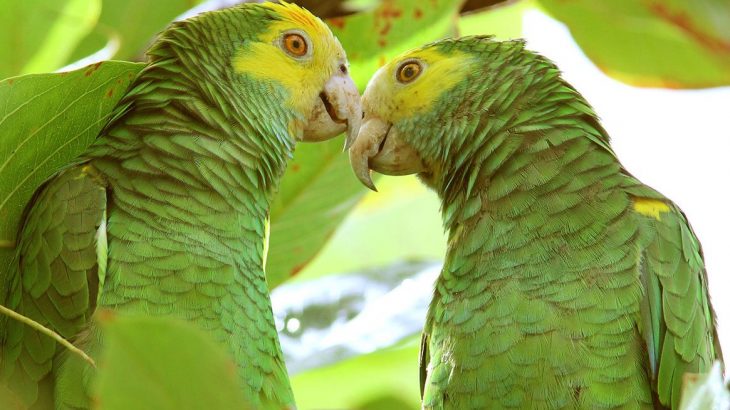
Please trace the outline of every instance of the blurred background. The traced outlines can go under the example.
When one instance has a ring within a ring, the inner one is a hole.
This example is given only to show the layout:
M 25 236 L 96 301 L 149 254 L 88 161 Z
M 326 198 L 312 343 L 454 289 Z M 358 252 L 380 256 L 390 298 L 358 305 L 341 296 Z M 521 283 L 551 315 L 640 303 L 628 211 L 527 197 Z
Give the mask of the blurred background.
M 361 89 L 380 64 L 408 49 L 450 35 L 492 34 L 501 39 L 525 38 L 529 48 L 554 60 L 566 77 L 593 105 L 613 139 L 615 150 L 628 171 L 674 200 L 685 211 L 703 245 L 711 293 L 719 321 L 721 342 L 730 352 L 730 299 L 723 298 L 730 272 L 730 12 L 728 0 L 584 0 L 452 1 L 384 0 L 320 1 L 296 1 L 327 21 L 348 51 L 353 77 Z M 299 409 L 418 409 L 418 343 L 434 279 L 438 275 L 445 248 L 437 197 L 412 177 L 378 177 L 378 193 L 368 192 L 354 179 L 339 139 L 323 144 L 298 146 L 271 211 L 271 239 L 267 269 L 276 318 Z M 32 73 L 73 70 L 104 59 L 143 61 L 146 44 L 171 21 L 239 2 L 233 1 L 155 0 L 0 0 L 0 78 Z

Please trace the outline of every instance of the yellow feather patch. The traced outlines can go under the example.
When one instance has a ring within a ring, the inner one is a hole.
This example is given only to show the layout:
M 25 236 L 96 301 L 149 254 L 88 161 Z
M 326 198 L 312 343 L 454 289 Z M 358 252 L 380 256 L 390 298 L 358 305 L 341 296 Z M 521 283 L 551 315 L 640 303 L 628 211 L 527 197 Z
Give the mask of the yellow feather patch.
M 232 63 L 236 72 L 250 75 L 258 79 L 268 80 L 284 87 L 288 92 L 288 98 L 284 103 L 302 116 L 306 115 L 322 89 L 325 82 L 346 59 L 345 53 L 339 42 L 324 23 L 306 10 L 296 5 L 286 3 L 278 4 L 264 2 L 264 6 L 276 11 L 283 19 L 271 23 L 268 30 L 260 35 L 257 42 L 249 42 L 246 47 L 234 56 Z M 293 30 L 305 33 L 311 48 L 311 54 L 302 58 L 295 58 L 285 52 L 279 45 L 283 33 Z
M 410 51 L 400 56 L 378 70 L 371 80 L 363 99 L 364 105 L 364 111 L 374 113 L 386 120 L 394 122 L 405 117 L 410 117 L 429 110 L 434 103 L 443 94 L 447 92 L 457 83 L 464 78 L 464 74 L 470 69 L 473 60 L 467 54 L 455 51 L 445 54 L 433 48 L 426 48 Z M 417 60 L 424 66 L 421 75 L 412 82 L 404 84 L 399 82 L 396 78 L 396 70 L 405 62 L 410 60 Z
M 306 10 L 295 4 L 283 2 L 281 3 L 275 3 L 267 2 L 262 4 L 268 8 L 276 11 L 290 21 L 296 24 L 299 24 L 301 28 L 310 30 L 317 32 L 321 35 L 331 35 L 329 28 L 319 19 Z
M 635 211 L 642 215 L 652 217 L 657 220 L 661 222 L 661 214 L 665 213 L 670 212 L 670 207 L 664 202 L 660 200 L 648 198 L 635 197 L 634 200 L 633 207 Z

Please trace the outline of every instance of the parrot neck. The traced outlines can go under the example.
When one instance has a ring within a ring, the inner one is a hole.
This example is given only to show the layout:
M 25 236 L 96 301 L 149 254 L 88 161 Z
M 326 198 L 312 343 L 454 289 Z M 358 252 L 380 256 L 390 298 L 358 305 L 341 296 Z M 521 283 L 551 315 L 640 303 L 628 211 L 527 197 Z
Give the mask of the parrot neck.
M 607 142 L 608 138 L 593 116 L 586 116 L 570 125 L 542 126 L 539 133 L 517 133 L 498 132 L 494 135 L 480 139 L 476 135 L 465 139 L 473 141 L 471 146 L 463 147 L 458 160 L 443 163 L 448 165 L 434 172 L 427 183 L 434 187 L 442 200 L 442 214 L 445 227 L 452 232 L 477 216 L 487 214 L 500 218 L 518 218 L 525 214 L 540 215 L 550 219 L 551 202 L 560 202 L 565 189 L 572 187 L 590 188 L 582 194 L 586 203 L 608 191 L 618 183 L 610 179 L 621 175 L 621 166 Z M 593 136 L 597 134 L 602 136 L 599 140 Z

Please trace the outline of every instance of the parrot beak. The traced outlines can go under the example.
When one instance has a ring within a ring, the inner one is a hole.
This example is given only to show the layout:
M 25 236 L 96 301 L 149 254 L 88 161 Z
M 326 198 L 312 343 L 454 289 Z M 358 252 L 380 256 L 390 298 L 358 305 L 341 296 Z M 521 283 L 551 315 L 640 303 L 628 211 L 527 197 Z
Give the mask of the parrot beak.
M 347 130 L 346 148 L 351 145 L 359 131 L 362 120 L 362 112 L 359 93 L 353 81 L 349 75 L 338 70 L 337 74 L 329 78 L 321 91 L 306 125 L 302 137 L 303 141 L 319 141 L 328 140 Z
M 424 171 L 426 168 L 417 152 L 409 145 L 402 141 L 396 129 L 381 119 L 376 117 L 366 119 L 354 143 L 349 150 L 349 154 L 351 165 L 356 176 L 364 185 L 372 190 L 378 191 L 371 180 L 370 169 L 389 175 L 406 175 Z

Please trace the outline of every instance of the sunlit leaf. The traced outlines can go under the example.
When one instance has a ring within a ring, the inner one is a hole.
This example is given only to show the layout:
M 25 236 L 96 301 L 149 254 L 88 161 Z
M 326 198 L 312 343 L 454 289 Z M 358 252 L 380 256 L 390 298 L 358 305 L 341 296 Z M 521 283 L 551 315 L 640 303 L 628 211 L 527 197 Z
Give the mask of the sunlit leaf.
M 730 84 L 730 2 L 723 0 L 648 0 L 644 1 L 628 0 L 538 0 L 551 15 L 567 24 L 576 41 L 591 60 L 601 69 L 614 78 L 637 86 L 683 88 L 711 87 Z
M 354 205 L 367 192 L 355 178 L 350 168 L 347 156 L 342 150 L 342 140 L 338 139 L 329 142 L 309 145 L 300 144 L 282 182 L 279 194 L 271 210 L 271 237 L 267 267 L 267 278 L 270 287 L 274 287 L 291 276 L 296 274 L 314 257 Z M 421 0 L 404 0 L 399 2 L 384 1 L 374 9 L 342 18 L 335 18 L 327 21 L 347 51 L 351 67 L 350 72 L 359 88 L 363 89 L 371 75 L 388 60 L 409 49 L 455 33 L 455 24 L 461 1 L 434 0 L 425 5 Z
M 100 0 L 61 0 L 57 1 L 37 0 L 0 0 L 0 63 L 0 79 L 21 74 L 35 73 L 56 70 L 67 62 L 75 46 L 93 27 L 99 15 Z
M 535 6 L 531 0 L 520 0 L 503 3 L 464 14 L 458 19 L 458 28 L 460 36 L 476 35 L 493 35 L 497 38 L 503 40 L 518 38 L 522 36 L 522 19 L 524 11 Z
M 382 1 L 379 6 L 371 10 L 342 18 L 335 18 L 327 20 L 334 34 L 338 37 L 348 54 L 353 78 L 362 90 L 372 74 L 387 61 L 409 49 L 417 47 L 434 40 L 456 34 L 456 22 L 463 0 L 433 0 L 426 2 L 422 0 L 402 0 L 400 1 Z
M 115 49 L 109 58 L 128 60 L 134 60 L 142 55 L 143 51 L 153 38 L 169 24 L 172 20 L 200 2 L 200 0 L 157 0 L 152 3 L 148 0 L 101 0 L 101 13 L 98 24 L 80 43 L 73 53 L 72 61 L 85 57 L 103 48 L 111 41 Z
M 338 363 L 334 365 L 302 373 L 292 378 L 292 385 L 299 409 L 354 409 L 404 410 L 420 408 L 418 376 L 418 341 L 414 339 L 400 347 L 378 351 Z
M 333 273 L 358 271 L 376 266 L 383 266 L 392 264 L 402 260 L 404 254 L 413 259 L 436 260 L 442 259 L 445 253 L 446 241 L 440 215 L 440 202 L 436 194 L 428 189 L 414 177 L 382 177 L 378 182 L 379 192 L 368 193 L 355 209 L 339 227 L 332 238 L 310 264 L 302 272 L 299 279 L 306 280 Z
M 97 389 L 94 400 L 100 410 L 135 409 L 179 410 L 184 409 L 250 409 L 238 384 L 235 364 L 218 344 L 214 343 L 209 335 L 188 323 L 168 318 L 111 316 L 110 312 L 100 318 L 104 336 L 105 348 L 99 364 Z

